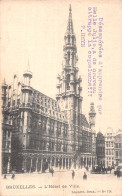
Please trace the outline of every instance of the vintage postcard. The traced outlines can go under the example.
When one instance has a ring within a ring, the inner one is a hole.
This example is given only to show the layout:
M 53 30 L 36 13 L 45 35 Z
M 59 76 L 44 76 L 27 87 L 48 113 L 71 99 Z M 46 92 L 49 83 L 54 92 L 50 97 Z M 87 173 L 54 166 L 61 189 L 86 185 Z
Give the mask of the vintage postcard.
M 0 0 L 0 73 L 1 97 L 0 102 L 1 142 L 0 149 L 1 153 L 0 184 L 0 196 L 35 196 L 62 195 L 73 196 L 77 195 L 82 196 L 122 196 L 122 104 L 122 0 L 74 0 L 17 0 Z

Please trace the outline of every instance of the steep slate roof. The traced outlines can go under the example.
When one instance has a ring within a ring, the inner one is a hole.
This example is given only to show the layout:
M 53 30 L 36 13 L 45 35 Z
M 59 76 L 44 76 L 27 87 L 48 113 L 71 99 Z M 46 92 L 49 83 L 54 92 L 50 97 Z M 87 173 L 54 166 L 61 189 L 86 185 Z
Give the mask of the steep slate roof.
M 83 126 L 89 128 L 89 124 L 84 114 L 80 114 L 80 118 L 81 126 Z

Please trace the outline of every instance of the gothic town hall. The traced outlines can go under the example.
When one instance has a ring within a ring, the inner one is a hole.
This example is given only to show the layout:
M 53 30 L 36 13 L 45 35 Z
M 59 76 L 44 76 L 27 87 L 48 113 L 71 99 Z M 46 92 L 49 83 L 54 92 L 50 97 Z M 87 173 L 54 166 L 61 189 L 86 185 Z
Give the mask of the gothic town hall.
M 68 22 L 66 32 L 64 36 L 64 44 L 63 48 L 64 58 L 64 62 L 62 66 L 62 72 L 57 77 L 57 84 L 56 86 L 57 90 L 56 99 L 53 99 L 35 89 L 31 86 L 32 74 L 29 68 L 23 74 L 23 82 L 19 81 L 15 74 L 11 85 L 6 84 L 5 79 L 2 85 L 2 173 L 9 173 L 12 171 L 21 172 L 46 172 L 50 168 L 54 168 L 54 170 L 68 170 L 73 168 L 90 167 L 96 164 L 96 144 L 95 121 L 95 117 L 96 115 L 94 107 L 94 103 L 91 103 L 89 113 L 89 123 L 82 111 L 82 85 L 81 87 L 82 80 L 78 73 L 79 71 L 77 66 L 78 58 L 77 53 L 76 38 L 73 27 L 72 14 L 71 5 L 69 11 Z

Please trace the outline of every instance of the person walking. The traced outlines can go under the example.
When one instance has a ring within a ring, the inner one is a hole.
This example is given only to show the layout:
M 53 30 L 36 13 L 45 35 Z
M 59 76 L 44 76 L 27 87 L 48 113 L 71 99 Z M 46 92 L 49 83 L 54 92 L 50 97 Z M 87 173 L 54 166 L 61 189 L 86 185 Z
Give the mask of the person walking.
M 72 179 L 74 179 L 75 173 L 73 169 L 72 174 Z
M 85 172 L 84 171 L 83 180 L 87 180 L 87 176 Z
M 118 168 L 117 173 L 117 177 L 120 178 L 120 170 Z
M 53 178 L 54 169 L 52 167 L 51 174 L 52 172 L 52 176 Z
M 10 178 L 14 179 L 15 178 L 15 174 L 12 174 L 12 177 Z
M 6 179 L 6 174 L 4 174 L 4 179 Z

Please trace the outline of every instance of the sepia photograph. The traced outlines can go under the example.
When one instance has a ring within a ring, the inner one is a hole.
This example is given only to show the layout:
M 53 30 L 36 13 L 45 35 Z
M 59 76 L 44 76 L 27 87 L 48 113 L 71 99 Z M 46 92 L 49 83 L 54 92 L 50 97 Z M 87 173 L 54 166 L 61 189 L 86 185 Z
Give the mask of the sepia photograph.
M 0 114 L 1 132 L 0 137 L 1 141 L 0 150 L 0 196 L 24 196 L 28 195 L 37 196 L 77 195 L 82 196 L 122 196 L 122 86 L 122 24 L 121 20 L 122 16 L 122 0 L 105 1 L 97 0 L 75 0 L 29 0 L 0 0 L 0 83 L 1 87 L 0 96 Z

